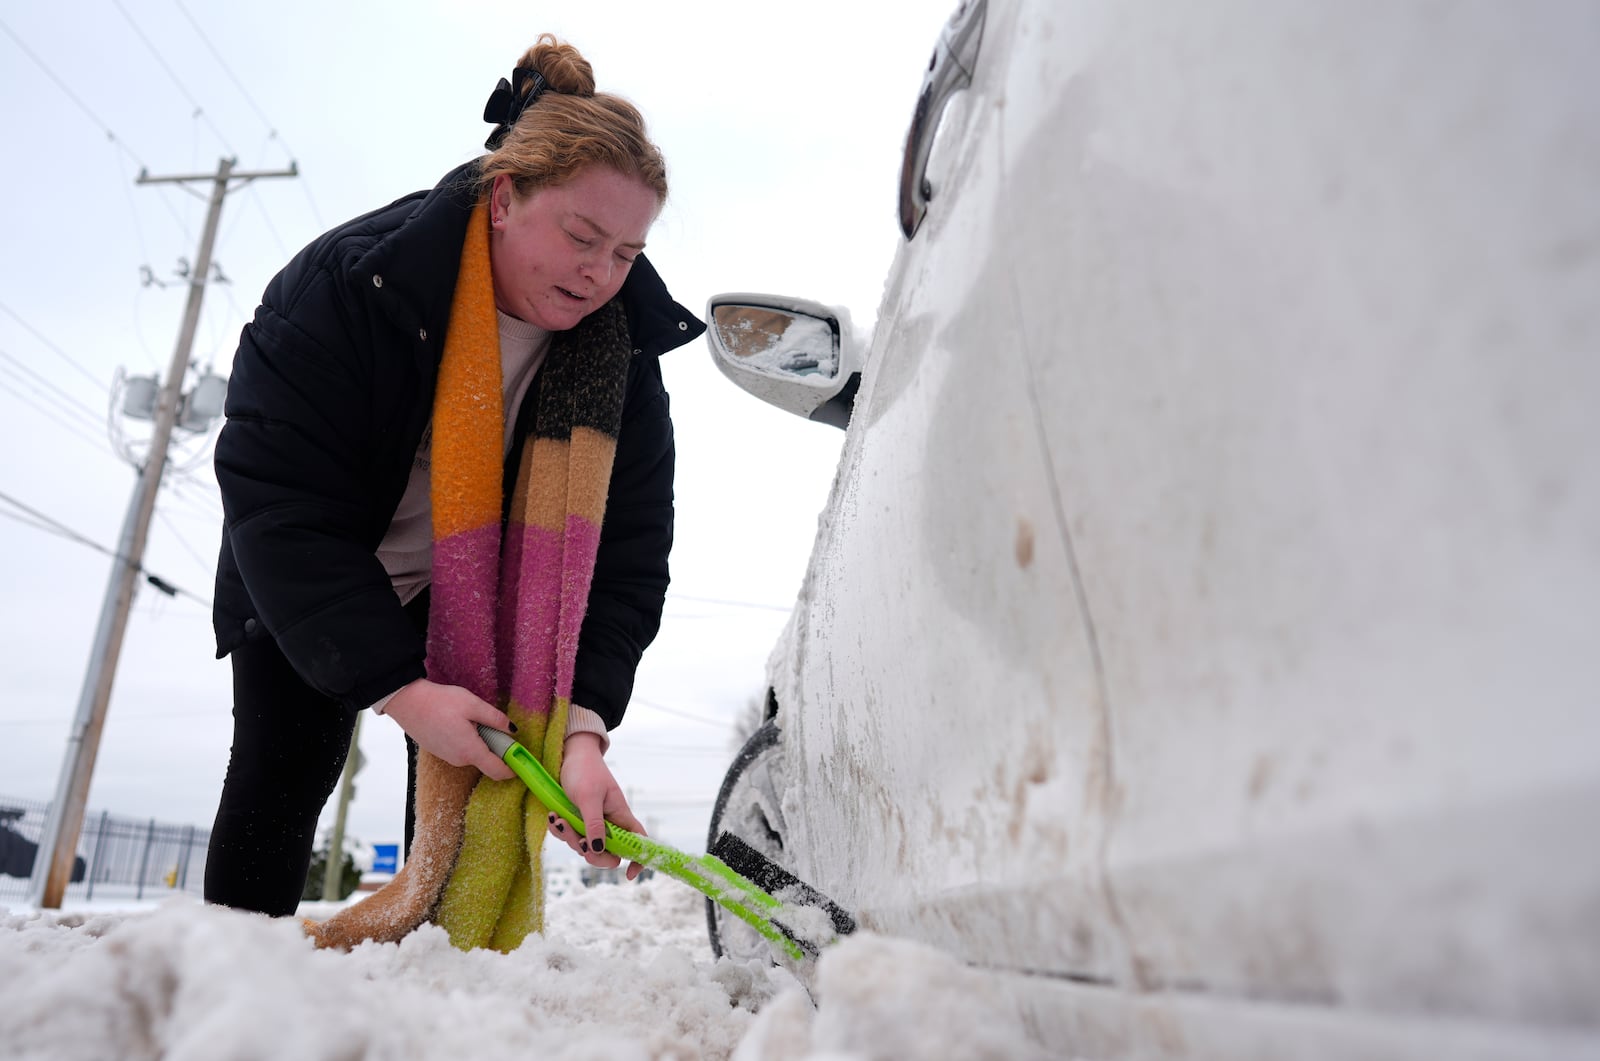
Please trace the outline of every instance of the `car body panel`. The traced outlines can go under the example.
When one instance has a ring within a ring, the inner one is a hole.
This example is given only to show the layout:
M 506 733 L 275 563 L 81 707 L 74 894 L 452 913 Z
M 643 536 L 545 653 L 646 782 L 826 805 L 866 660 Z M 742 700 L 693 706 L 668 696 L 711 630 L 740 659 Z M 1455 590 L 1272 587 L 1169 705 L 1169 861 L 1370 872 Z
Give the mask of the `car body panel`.
M 1112 1053 L 1242 1056 L 1436 1056 L 1428 1043 L 1463 1043 L 1456 1056 L 1493 1056 L 1508 1044 L 1571 1057 L 1600 1045 L 1600 703 L 1600 461 L 1600 84 L 1591 70 L 1600 19 L 1584 6 L 1396 3 L 1364 9 L 1296 2 L 1163 7 L 1101 3 L 990 2 L 972 86 L 952 97 L 927 171 L 934 190 L 925 222 L 896 258 L 804 588 L 770 666 L 791 780 L 784 807 L 798 873 L 855 911 L 864 927 L 933 942 L 980 966 L 1030 973 L 1100 1010 L 1072 1016 Z M 1296 1049 L 1262 1053 L 1268 1029 L 1303 1027 Z

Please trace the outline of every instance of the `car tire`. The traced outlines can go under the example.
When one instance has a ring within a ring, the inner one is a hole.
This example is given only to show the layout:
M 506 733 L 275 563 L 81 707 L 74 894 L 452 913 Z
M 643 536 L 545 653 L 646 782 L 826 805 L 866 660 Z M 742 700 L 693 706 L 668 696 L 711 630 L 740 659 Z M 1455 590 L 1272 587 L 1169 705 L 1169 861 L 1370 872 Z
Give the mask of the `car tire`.
M 732 833 L 760 854 L 781 864 L 788 862 L 784 857 L 785 826 L 782 809 L 783 781 L 783 761 L 780 730 L 775 721 L 768 721 L 751 735 L 736 756 L 723 781 L 712 812 L 707 843 L 710 848 L 725 831 Z M 774 961 L 770 945 L 747 925 L 709 899 L 706 903 L 710 944 L 714 956 Z

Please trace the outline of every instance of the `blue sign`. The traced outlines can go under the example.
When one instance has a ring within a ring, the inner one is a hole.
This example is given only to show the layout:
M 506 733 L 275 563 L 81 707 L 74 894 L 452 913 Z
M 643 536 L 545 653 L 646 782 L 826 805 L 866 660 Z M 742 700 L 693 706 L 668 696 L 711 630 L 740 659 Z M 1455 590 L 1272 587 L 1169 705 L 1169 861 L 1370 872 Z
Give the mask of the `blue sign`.
M 399 844 L 375 844 L 374 849 L 374 858 L 372 866 L 372 873 L 393 873 L 397 872 L 399 848 Z

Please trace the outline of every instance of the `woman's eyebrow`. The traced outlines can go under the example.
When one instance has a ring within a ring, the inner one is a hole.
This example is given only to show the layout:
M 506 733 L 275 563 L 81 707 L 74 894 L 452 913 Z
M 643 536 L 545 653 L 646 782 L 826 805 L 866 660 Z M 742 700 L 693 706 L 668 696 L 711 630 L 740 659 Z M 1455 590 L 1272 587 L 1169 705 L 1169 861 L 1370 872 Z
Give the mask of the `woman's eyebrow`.
M 573 213 L 574 218 L 590 226 L 598 236 L 604 239 L 612 239 L 612 234 L 603 227 L 587 216 L 577 213 Z M 644 242 L 634 242 L 621 244 L 621 246 L 641 250 L 646 246 Z

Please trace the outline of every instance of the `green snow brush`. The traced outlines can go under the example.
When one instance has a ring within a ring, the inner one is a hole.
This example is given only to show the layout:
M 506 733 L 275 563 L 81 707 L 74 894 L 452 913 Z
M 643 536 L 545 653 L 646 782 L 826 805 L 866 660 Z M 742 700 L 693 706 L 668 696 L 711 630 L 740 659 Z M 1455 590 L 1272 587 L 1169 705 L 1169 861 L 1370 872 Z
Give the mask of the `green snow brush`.
M 606 851 L 686 883 L 748 924 L 782 954 L 799 963 L 815 958 L 822 946 L 855 929 L 854 919 L 830 900 L 729 833 L 722 834 L 712 852 L 698 857 L 606 822 Z M 560 817 L 582 837 L 588 834 L 580 811 L 533 753 L 507 734 L 480 724 L 476 726 L 484 742 L 509 766 L 541 803 Z M 806 911 L 819 909 L 825 918 Z M 731 868 L 726 857 L 744 872 Z

